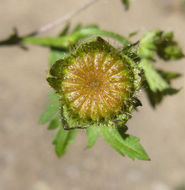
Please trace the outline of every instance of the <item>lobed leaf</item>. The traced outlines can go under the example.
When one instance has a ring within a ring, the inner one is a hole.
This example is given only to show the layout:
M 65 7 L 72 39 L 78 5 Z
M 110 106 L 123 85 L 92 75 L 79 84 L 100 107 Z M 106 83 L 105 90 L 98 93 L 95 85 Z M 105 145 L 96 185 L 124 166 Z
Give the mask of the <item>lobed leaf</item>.
M 0 40 L 0 46 L 7 45 L 12 45 L 19 44 L 20 46 L 21 38 L 22 37 L 20 37 L 16 28 L 15 29 L 14 27 L 13 32 L 8 38 L 4 40 Z
M 92 126 L 86 129 L 86 133 L 88 138 L 88 141 L 87 148 L 91 148 L 95 143 L 98 137 L 99 132 L 99 128 L 95 126 Z
M 110 127 L 101 127 L 100 130 L 100 132 L 104 139 L 118 152 L 123 156 L 127 155 L 129 157 L 132 159 L 136 159 L 135 158 L 142 160 L 149 160 L 149 158 L 147 154 L 139 142 L 139 140 L 137 137 L 129 135 L 123 134 L 125 133 L 120 134 L 120 133 L 116 128 Z
M 156 54 L 161 58 L 167 61 L 170 60 L 176 60 L 180 59 L 184 57 L 182 50 L 179 45 L 174 39 L 174 36 L 172 32 L 164 33 L 164 32 L 160 30 L 155 30 L 157 31 L 152 31 L 146 32 L 143 36 L 140 41 L 140 45 L 138 53 L 141 57 L 142 58 L 151 58 L 153 59 L 155 54 Z
M 180 91 L 179 90 L 171 87 L 170 81 L 171 79 L 179 77 L 180 75 L 176 73 L 169 73 L 158 70 L 153 67 L 153 63 L 155 59 L 155 55 L 159 55 L 158 56 L 166 61 L 171 60 L 176 60 L 182 58 L 184 55 L 181 49 L 178 44 L 174 39 L 174 35 L 170 32 L 165 34 L 165 33 L 160 30 L 158 30 L 154 31 L 146 32 L 143 36 L 140 42 L 140 45 L 138 53 L 141 58 L 140 66 L 142 67 L 146 79 L 145 84 L 146 87 L 145 90 L 147 94 L 150 104 L 154 107 L 161 102 L 166 95 L 173 95 Z
M 146 78 L 147 83 L 149 87 L 153 92 L 162 91 L 169 88 L 170 87 L 169 85 L 161 76 L 156 70 L 153 66 L 152 63 L 152 61 L 148 59 L 142 59 L 140 63 L 140 65 L 144 72 L 144 74 Z
M 150 88 L 147 82 L 146 81 L 146 86 L 145 91 L 149 100 L 149 101 L 151 105 L 151 106 L 155 108 L 159 103 L 161 103 L 165 96 L 169 95 L 173 95 L 179 92 L 179 89 L 172 88 L 171 83 L 172 80 L 180 77 L 181 75 L 181 74 L 173 72 L 166 72 L 161 70 L 157 70 L 158 74 L 166 81 L 167 84 L 168 82 L 169 88 L 165 89 L 162 91 L 153 92 Z
M 178 93 L 179 91 L 179 89 L 171 88 L 169 88 L 161 92 L 157 91 L 158 92 L 153 92 L 148 86 L 147 84 L 145 90 L 145 91 L 147 95 L 149 101 L 152 107 L 154 108 L 159 104 L 161 103 L 165 96 L 169 95 L 173 95 Z
M 170 60 L 176 60 L 180 59 L 184 57 L 184 55 L 182 51 L 182 50 L 179 45 L 174 39 L 174 34 L 171 32 L 169 32 L 165 34 L 163 33 L 161 33 L 160 38 L 160 40 L 156 42 L 157 49 L 157 53 L 159 57 L 167 61 Z
M 53 143 L 55 146 L 55 150 L 58 157 L 61 157 L 66 153 L 67 149 L 71 143 L 72 144 L 74 142 L 77 132 L 77 130 L 76 129 L 72 130 L 64 130 L 64 129 L 60 124 L 60 127 L 53 141 Z
M 60 124 L 60 122 L 59 117 L 55 117 L 57 118 L 52 119 L 49 124 L 48 126 L 48 130 L 52 130 L 57 128 Z
M 58 111 L 59 107 L 59 97 L 55 94 L 56 93 L 52 91 L 49 95 L 50 102 L 49 102 L 48 106 L 41 116 L 39 122 L 40 124 L 44 124 L 48 122 Z
M 160 75 L 165 79 L 168 84 L 171 84 L 171 81 L 174 79 L 176 79 L 182 76 L 182 74 L 175 72 L 164 71 L 159 69 L 157 70 Z
M 92 35 L 98 35 L 108 37 L 119 41 L 123 46 L 123 53 L 127 53 L 136 63 L 140 61 L 140 65 L 144 72 L 144 75 L 146 79 L 145 83 L 147 88 L 145 90 L 148 96 L 150 103 L 154 107 L 167 95 L 172 95 L 180 91 L 171 87 L 171 80 L 180 76 L 180 74 L 161 71 L 154 68 L 153 64 L 155 56 L 157 55 L 164 60 L 179 59 L 184 56 L 177 43 L 174 41 L 173 37 L 170 33 L 164 34 L 161 30 L 148 32 L 142 37 L 139 48 L 135 51 L 131 51 L 132 45 L 128 39 L 118 34 L 108 31 L 99 29 L 96 25 L 91 25 L 83 27 L 82 25 L 77 25 L 73 31 L 69 35 L 69 25 L 64 28 L 64 29 L 60 36 L 55 38 L 51 37 L 52 38 L 44 37 L 46 38 L 27 37 L 22 40 L 22 42 L 30 43 L 49 46 L 51 47 L 50 56 L 50 66 L 52 66 L 55 61 L 64 57 L 69 51 L 70 45 L 76 45 L 78 41 L 87 38 Z M 102 127 L 98 128 L 94 126 L 86 129 L 88 140 L 87 147 L 89 148 L 94 145 L 100 133 L 107 142 L 119 153 L 124 156 L 126 155 L 132 159 L 149 160 L 149 157 L 139 142 L 137 137 L 125 134 L 127 128 L 121 129 L 120 128 Z M 58 156 L 61 157 L 66 151 L 68 147 L 74 140 L 76 135 L 77 129 L 73 130 L 64 130 L 57 118 L 52 119 L 58 110 L 58 106 L 53 107 L 49 104 L 47 109 L 40 119 L 40 123 L 44 123 L 51 120 L 48 129 L 56 129 L 59 125 L 59 129 L 54 139 L 53 144 L 55 144 L 55 149 Z M 53 77 L 48 77 L 47 80 L 56 90 L 61 83 Z M 130 1 L 122 1 L 127 7 L 129 2 Z M 134 33 L 129 36 L 136 35 Z M 139 102 L 135 102 L 140 106 Z

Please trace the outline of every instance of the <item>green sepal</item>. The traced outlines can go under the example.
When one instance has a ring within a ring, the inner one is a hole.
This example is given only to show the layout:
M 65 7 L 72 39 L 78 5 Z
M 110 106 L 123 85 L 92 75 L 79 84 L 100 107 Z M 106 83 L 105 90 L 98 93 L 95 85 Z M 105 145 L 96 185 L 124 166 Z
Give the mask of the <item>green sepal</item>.
M 95 127 L 99 127 L 102 125 L 110 126 L 113 127 L 114 125 L 115 129 L 117 127 L 124 127 L 127 122 L 132 116 L 131 115 L 132 110 L 137 107 L 136 105 L 138 102 L 136 104 L 136 99 L 138 98 L 133 97 L 129 99 L 128 103 L 123 106 L 124 113 L 119 113 L 116 115 L 114 115 L 110 118 L 106 120 L 103 120 L 99 122 L 95 122 L 91 120 L 84 120 L 80 119 L 78 115 L 73 112 L 66 104 L 61 106 L 60 111 L 61 115 L 61 119 L 64 127 L 66 130 L 78 128 L 82 128 L 86 129 Z
M 131 44 L 129 44 L 122 49 L 122 52 L 123 54 L 128 56 L 135 64 L 139 64 L 139 63 L 141 60 L 141 58 L 138 54 L 139 40 L 138 42 Z
M 47 80 L 50 86 L 58 92 L 60 92 L 61 84 L 61 80 L 53 77 L 48 77 Z
M 128 69 L 128 74 L 131 81 L 129 85 L 130 91 L 125 97 L 125 105 L 123 109 L 123 113 L 117 113 L 111 116 L 110 120 L 115 121 L 115 126 L 123 126 L 127 122 L 130 117 L 127 113 L 131 113 L 133 106 L 135 102 L 133 101 L 135 97 L 137 91 L 140 87 L 141 83 L 140 70 L 137 63 L 136 63 L 128 56 L 117 50 L 112 46 L 100 37 L 94 37 L 81 43 L 71 55 L 66 58 L 59 60 L 51 67 L 50 71 L 50 75 L 47 79 L 49 83 L 61 96 L 61 116 L 65 129 L 82 128 L 86 128 L 93 125 L 99 125 L 99 122 L 98 123 L 91 120 L 83 120 L 78 117 L 78 115 L 73 112 L 70 108 L 68 104 L 65 100 L 65 98 L 61 89 L 62 79 L 66 67 L 74 62 L 76 57 L 81 56 L 85 54 L 92 53 L 96 53 L 103 52 L 107 54 L 108 56 L 112 56 L 116 57 L 126 64 L 126 66 Z M 106 124 L 109 120 L 100 121 L 100 123 Z
M 83 120 L 79 118 L 79 116 L 72 111 L 66 103 L 65 105 L 61 105 L 60 111 L 61 115 L 61 119 L 64 129 L 68 130 L 78 128 L 84 128 L 84 129 L 89 127 L 93 125 L 94 123 L 90 120 Z
M 70 59 L 70 57 L 66 58 L 65 60 L 63 59 L 61 59 L 55 62 L 52 66 L 50 70 L 50 75 L 54 76 L 55 77 L 62 78 L 63 74 L 63 70 L 64 66 L 67 66 Z
M 102 38 L 98 36 L 97 37 L 93 37 L 80 44 L 75 53 L 77 55 L 82 53 L 83 51 L 84 55 L 86 53 L 92 52 L 90 53 L 97 52 L 104 52 L 109 53 L 111 54 L 116 53 L 116 49 L 114 48 L 107 42 Z

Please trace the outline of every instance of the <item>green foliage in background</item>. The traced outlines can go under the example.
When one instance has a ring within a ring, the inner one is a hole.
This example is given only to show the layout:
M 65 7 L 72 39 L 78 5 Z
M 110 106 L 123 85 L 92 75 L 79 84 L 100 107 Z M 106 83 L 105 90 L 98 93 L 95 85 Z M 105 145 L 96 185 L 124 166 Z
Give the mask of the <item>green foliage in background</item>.
M 123 4 L 124 5 L 126 10 L 129 8 L 130 4 L 130 0 L 121 0 Z

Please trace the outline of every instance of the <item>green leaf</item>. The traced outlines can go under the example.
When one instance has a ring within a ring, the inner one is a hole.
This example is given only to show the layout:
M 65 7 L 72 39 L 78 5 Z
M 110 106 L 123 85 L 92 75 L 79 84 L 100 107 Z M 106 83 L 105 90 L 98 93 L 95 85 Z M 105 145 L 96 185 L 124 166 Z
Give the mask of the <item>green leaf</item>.
M 48 130 L 52 130 L 57 128 L 60 124 L 60 120 L 59 117 L 55 117 L 57 118 L 52 119 L 49 124 L 48 126 Z
M 146 84 L 145 91 L 147 95 L 149 101 L 152 107 L 154 108 L 159 104 L 161 103 L 165 96 L 169 95 L 173 95 L 177 94 L 180 90 L 179 89 L 171 88 L 171 87 L 160 92 L 159 91 L 155 92 L 154 92 L 151 90 L 150 89 L 148 85 L 149 84 Z
M 140 42 L 139 52 L 138 52 L 142 59 L 143 58 L 154 58 L 155 53 L 161 58 L 167 61 L 170 60 L 176 60 L 184 57 L 182 50 L 179 45 L 174 39 L 174 36 L 172 32 L 164 33 L 164 32 L 160 30 L 155 30 L 157 31 L 150 31 L 145 33 L 141 39 Z
M 174 34 L 171 32 L 169 32 L 165 34 L 163 33 L 161 34 L 160 39 L 157 43 L 156 41 L 157 51 L 157 53 L 159 57 L 167 61 L 170 60 L 176 60 L 180 59 L 184 57 L 184 52 L 183 54 L 182 50 L 179 45 L 174 39 Z
M 77 130 L 76 129 L 72 130 L 64 130 L 62 126 L 60 124 L 60 127 L 53 141 L 54 146 L 55 144 L 55 149 L 56 153 L 58 156 L 59 157 L 63 156 L 66 152 L 68 147 L 69 147 L 69 145 L 73 143 L 75 139 L 77 132 Z
M 46 123 L 58 112 L 59 108 L 59 97 L 55 94 L 56 93 L 52 91 L 49 95 L 50 102 L 49 102 L 48 106 L 41 116 L 39 122 L 40 124 L 44 124 Z
M 73 30 L 72 33 L 74 33 L 82 29 L 83 27 L 84 26 L 80 23 L 76 25 Z
M 155 44 L 155 42 L 159 40 L 159 35 L 157 34 L 160 34 L 160 31 L 148 31 L 150 32 L 146 32 L 141 39 L 140 42 L 138 53 L 141 57 L 141 58 L 145 58 L 150 59 L 154 57 L 155 50 L 157 50 L 157 48 Z
M 57 90 L 60 90 L 61 84 L 61 80 L 59 80 L 53 77 L 49 77 L 50 75 L 49 73 L 47 76 L 47 80 L 51 87 L 55 89 L 57 93 L 58 92 L 60 92 Z
M 173 189 L 175 190 L 185 190 L 185 184 L 184 180 Z M 184 2 L 184 7 L 185 5 L 185 0 Z
M 165 33 L 160 30 L 156 30 L 158 31 L 154 31 L 146 32 L 143 36 L 140 42 L 140 45 L 138 53 L 141 58 L 140 66 L 142 67 L 146 80 L 145 84 L 146 86 L 145 90 L 147 94 L 150 104 L 154 107 L 161 102 L 166 95 L 173 95 L 180 91 L 178 90 L 180 89 L 175 89 L 171 87 L 170 83 L 171 79 L 176 78 L 178 78 L 180 75 L 176 73 L 169 73 L 158 70 L 153 67 L 154 58 L 156 58 L 154 56 L 158 55 L 158 56 L 166 61 L 174 59 L 179 59 L 183 57 L 183 53 L 178 44 L 173 38 L 173 33 L 169 33 L 163 34 Z
M 17 45 L 21 48 L 25 50 L 27 50 L 27 47 L 26 47 L 21 43 L 22 39 L 22 37 L 20 37 L 16 28 L 15 29 L 14 27 L 13 32 L 9 37 L 4 40 L 0 40 L 0 46 L 8 46 Z
M 95 143 L 98 137 L 99 132 L 99 128 L 95 126 L 92 126 L 86 129 L 86 133 L 88 138 L 88 141 L 87 148 L 91 148 Z
M 131 38 L 135 36 L 139 33 L 139 30 L 136 30 L 136 31 L 129 33 L 128 38 Z
M 149 158 L 147 154 L 139 142 L 139 140 L 137 137 L 129 135 L 124 134 L 120 134 L 120 133 L 116 128 L 110 127 L 106 127 L 106 126 L 100 128 L 100 132 L 104 139 L 118 152 L 122 155 L 126 155 L 132 159 L 136 159 L 135 158 L 142 160 L 149 160 Z
M 57 48 L 51 47 L 49 60 L 49 66 L 51 67 L 57 60 L 62 59 L 69 54 L 68 50 L 60 48 Z M 60 34 L 59 35 L 60 37 L 65 36 L 66 36 L 69 31 L 70 26 L 69 22 L 64 28 Z
M 157 70 L 160 75 L 165 79 L 168 84 L 171 84 L 171 81 L 174 79 L 176 79 L 182 76 L 182 74 L 174 72 L 169 72 L 158 69 L 159 70 Z
M 18 43 L 20 43 L 20 38 L 21 40 L 20 35 L 19 37 L 16 27 L 15 29 L 14 27 L 13 32 L 7 39 L 3 40 L 0 41 L 0 45 L 12 45 Z
M 173 95 L 179 92 L 179 89 L 172 88 L 171 83 L 172 80 L 180 77 L 181 75 L 181 74 L 173 72 L 168 72 L 160 70 L 157 70 L 158 74 L 169 84 L 169 88 L 165 89 L 161 91 L 159 91 L 153 92 L 150 88 L 148 83 L 146 81 L 145 87 L 145 91 L 149 100 L 149 101 L 153 108 L 154 108 L 160 103 L 161 103 L 165 96 L 169 95 Z
M 153 92 L 162 91 L 169 88 L 170 87 L 169 85 L 161 76 L 154 68 L 152 64 L 152 61 L 148 59 L 142 59 L 140 63 L 141 68 L 144 70 L 144 74 L 146 78 L 148 84 L 150 88 Z
M 122 0 L 120 1 L 124 4 L 126 11 L 128 9 L 130 5 L 130 1 L 128 0 Z
M 67 23 L 66 25 L 59 35 L 59 36 L 63 36 L 67 35 L 67 34 L 69 31 L 70 27 L 70 23 Z

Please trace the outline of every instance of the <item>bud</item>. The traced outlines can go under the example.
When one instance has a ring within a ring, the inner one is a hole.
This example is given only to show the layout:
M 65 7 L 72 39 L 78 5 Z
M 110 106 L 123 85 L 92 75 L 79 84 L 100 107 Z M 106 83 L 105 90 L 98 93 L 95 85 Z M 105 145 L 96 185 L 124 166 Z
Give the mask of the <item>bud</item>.
M 130 117 L 136 99 L 135 97 L 136 93 L 140 87 L 140 77 L 139 75 L 140 71 L 138 65 L 129 57 L 116 49 L 100 37 L 95 37 L 79 45 L 75 51 L 69 56 L 56 62 L 51 68 L 47 79 L 49 83 L 56 91 L 60 95 L 61 111 L 61 117 L 63 126 L 67 129 L 80 128 L 85 128 L 94 125 L 120 126 L 119 127 L 123 126 Z

